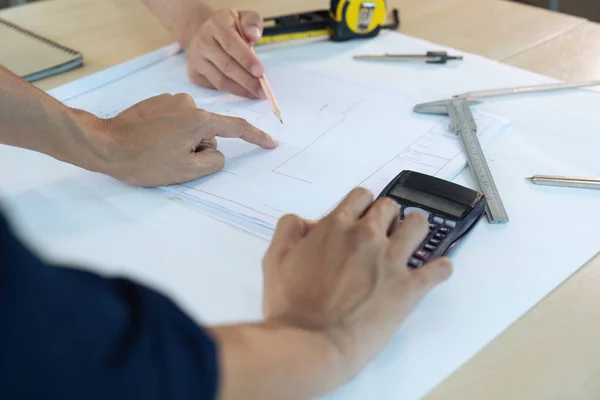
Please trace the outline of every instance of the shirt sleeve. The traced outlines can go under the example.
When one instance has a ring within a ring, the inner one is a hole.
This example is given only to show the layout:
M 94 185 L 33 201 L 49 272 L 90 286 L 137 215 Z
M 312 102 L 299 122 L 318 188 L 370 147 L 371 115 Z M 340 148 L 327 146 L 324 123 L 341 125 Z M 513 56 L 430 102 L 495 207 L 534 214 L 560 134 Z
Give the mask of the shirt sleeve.
M 23 246 L 10 231 L 6 222 L 0 214 L 0 398 L 7 399 L 112 399 L 192 399 L 196 400 L 215 399 L 218 385 L 217 345 L 208 334 L 167 298 L 156 292 L 126 279 L 111 279 L 80 270 L 46 265 Z

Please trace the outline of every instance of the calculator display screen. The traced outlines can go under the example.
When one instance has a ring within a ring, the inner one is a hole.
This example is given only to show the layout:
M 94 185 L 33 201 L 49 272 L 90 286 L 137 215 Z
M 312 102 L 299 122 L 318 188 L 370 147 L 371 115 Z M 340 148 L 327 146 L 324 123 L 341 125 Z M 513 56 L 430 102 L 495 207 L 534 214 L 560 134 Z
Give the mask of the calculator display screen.
M 418 190 L 406 186 L 398 185 L 390 193 L 390 194 L 409 201 L 428 207 L 453 216 L 457 218 L 460 218 L 469 206 L 444 198 L 440 197 Z

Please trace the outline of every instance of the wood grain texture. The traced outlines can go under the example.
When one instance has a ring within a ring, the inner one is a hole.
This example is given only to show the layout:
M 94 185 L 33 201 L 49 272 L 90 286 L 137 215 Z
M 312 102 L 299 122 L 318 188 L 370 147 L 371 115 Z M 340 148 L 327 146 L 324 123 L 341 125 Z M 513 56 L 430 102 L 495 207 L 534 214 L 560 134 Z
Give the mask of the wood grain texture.
M 504 62 L 522 68 L 567 81 L 600 80 L 600 23 L 586 22 L 577 28 L 530 50 L 505 59 Z
M 171 43 L 172 39 L 169 33 L 145 7 L 140 0 L 47 0 L 1 11 L 0 16 L 84 53 L 85 67 L 38 82 L 37 86 L 46 90 L 122 62 Z M 554 13 L 526 5 L 498 0 L 389 0 L 389 6 L 399 8 L 401 20 L 401 32 L 498 60 L 514 55 L 576 28 L 586 21 L 579 18 Z M 255 9 L 265 16 L 270 16 L 326 8 L 330 2 L 322 0 L 223 0 L 214 3 L 224 7 L 234 6 L 240 9 Z
M 401 31 L 411 35 L 442 44 L 448 45 L 461 50 L 478 54 L 496 60 L 500 60 L 528 49 L 578 27 L 585 20 L 514 2 L 494 0 L 446 0 L 442 1 L 400 0 L 391 4 L 397 4 L 402 13 L 403 23 Z
M 547 297 L 499 336 L 428 395 L 425 400 L 589 400 L 600 398 L 600 343 L 598 336 L 600 320 L 600 253 Z
M 66 46 L 82 52 L 84 56 L 84 67 L 37 82 L 36 86 L 46 90 L 123 62 L 174 42 L 170 34 L 146 8 L 139 0 L 46 0 L 35 3 L 16 7 L 0 12 L 0 17 L 20 25 Z
M 512 399 L 600 399 L 600 341 L 597 337 L 600 326 L 600 255 L 546 298 L 427 396 L 429 400 Z M 600 26 L 580 19 L 517 3 L 499 0 L 391 0 L 390 5 L 399 8 L 401 15 L 401 32 L 508 63 L 526 69 L 569 81 L 600 79 Z M 171 43 L 171 36 L 138 0 L 47 0 L 33 4 L 1 11 L 0 16 L 83 52 L 86 64 L 84 68 L 38 82 L 39 88 L 48 89 L 130 59 Z M 214 4 L 256 10 L 267 16 L 326 8 L 328 0 L 215 0 Z
M 426 400 L 555 400 L 595 400 L 600 398 L 600 342 L 598 335 L 600 324 L 600 256 L 598 255 L 493 341 L 489 345 L 430 393 Z M 600 79 L 600 25 L 586 21 L 575 29 L 502 61 L 511 65 L 571 82 Z M 589 89 L 600 90 L 596 87 Z

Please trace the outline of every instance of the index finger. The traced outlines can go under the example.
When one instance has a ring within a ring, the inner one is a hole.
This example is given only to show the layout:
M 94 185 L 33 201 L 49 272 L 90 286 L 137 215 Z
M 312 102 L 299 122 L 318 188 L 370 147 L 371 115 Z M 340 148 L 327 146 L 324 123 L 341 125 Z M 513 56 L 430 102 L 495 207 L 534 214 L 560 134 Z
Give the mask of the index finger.
M 364 219 L 372 221 L 384 232 L 394 232 L 399 219 L 399 208 L 397 203 L 389 197 L 381 197 L 375 201 L 365 213 Z
M 426 237 L 429 231 L 429 224 L 427 219 L 420 214 L 414 213 L 405 217 L 402 223 L 390 237 L 390 255 L 392 259 L 401 261 L 405 266 L 412 254 L 423 241 Z
M 227 29 L 217 29 L 214 34 L 214 37 L 218 43 L 223 49 L 226 52 L 244 68 L 254 76 L 258 77 L 262 76 L 263 72 L 262 64 L 247 41 L 246 42 L 242 36 L 243 32 L 239 32 L 239 22 L 233 14 L 228 15 L 228 23 L 225 25 Z
M 331 214 L 342 214 L 354 220 L 360 218 L 371 205 L 373 202 L 373 193 L 366 189 L 361 187 L 356 187 L 341 201 Z
M 259 146 L 268 149 L 274 148 L 278 146 L 278 142 L 273 138 L 261 130 L 241 118 L 225 116 L 216 114 L 212 114 L 210 118 L 210 122 L 207 130 L 210 137 L 205 137 L 205 140 L 215 136 L 229 138 L 239 138 L 245 141 Z

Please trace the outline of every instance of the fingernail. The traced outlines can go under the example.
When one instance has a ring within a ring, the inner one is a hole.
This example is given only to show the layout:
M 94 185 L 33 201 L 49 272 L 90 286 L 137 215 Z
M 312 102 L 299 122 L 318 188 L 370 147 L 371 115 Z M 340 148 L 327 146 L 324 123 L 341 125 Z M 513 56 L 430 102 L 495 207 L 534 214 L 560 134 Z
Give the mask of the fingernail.
M 256 26 L 251 26 L 246 28 L 246 32 L 250 39 L 255 42 L 259 40 L 261 36 L 261 30 Z
M 251 73 L 256 77 L 260 77 L 262 74 L 262 69 L 260 65 L 256 64 L 255 64 L 251 66 Z
M 275 147 L 279 146 L 279 143 L 274 137 L 267 135 L 267 139 L 268 139 L 270 143 L 265 143 L 265 146 L 268 147 Z

